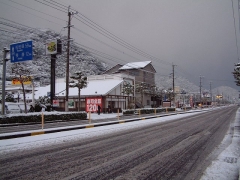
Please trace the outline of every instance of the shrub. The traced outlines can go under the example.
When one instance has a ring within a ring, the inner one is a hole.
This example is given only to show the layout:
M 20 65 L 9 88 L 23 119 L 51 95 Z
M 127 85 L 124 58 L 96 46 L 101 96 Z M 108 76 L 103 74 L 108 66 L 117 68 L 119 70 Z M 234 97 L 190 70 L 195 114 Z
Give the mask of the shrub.
M 16 116 L 12 115 L 0 116 L 0 123 L 3 124 L 22 123 L 40 123 L 42 120 L 42 114 L 40 113 L 33 113 L 29 114 L 20 114 L 22 115 L 16 114 Z M 65 120 L 74 120 L 72 119 L 79 120 L 83 120 L 87 119 L 87 113 L 85 112 L 78 112 L 76 113 L 71 112 L 67 113 L 59 113 L 55 114 L 51 113 L 44 113 L 44 121 L 46 122 L 50 121 Z
M 142 109 L 131 109 L 123 110 L 123 114 L 126 115 L 128 115 L 139 114 L 139 110 L 141 114 L 146 114 L 155 113 L 155 109 L 156 109 L 156 113 L 166 112 L 166 108 L 144 108 Z M 169 107 L 167 107 L 167 111 L 175 111 L 175 108 Z

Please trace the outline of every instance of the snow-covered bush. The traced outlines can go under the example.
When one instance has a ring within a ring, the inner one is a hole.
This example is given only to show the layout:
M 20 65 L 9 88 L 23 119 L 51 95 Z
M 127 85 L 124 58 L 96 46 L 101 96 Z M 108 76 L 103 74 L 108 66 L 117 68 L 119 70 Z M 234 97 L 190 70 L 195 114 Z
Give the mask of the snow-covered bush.
M 3 124 L 22 123 L 41 123 L 42 119 L 42 113 L 39 113 L 35 112 L 37 113 L 25 114 L 18 114 L 12 115 L 14 114 L 4 116 L 0 116 L 0 123 Z M 45 112 L 44 115 L 44 121 L 46 122 L 62 120 L 86 120 L 87 118 L 87 113 L 85 112 L 80 112 L 72 113 L 74 112 L 64 113 L 51 113 Z
M 155 109 L 157 114 L 158 113 L 169 111 L 175 111 L 175 108 L 169 107 L 165 108 L 149 108 L 135 109 L 131 109 L 123 110 L 123 114 L 126 115 L 140 114 L 138 113 L 142 114 L 146 114 L 155 113 Z

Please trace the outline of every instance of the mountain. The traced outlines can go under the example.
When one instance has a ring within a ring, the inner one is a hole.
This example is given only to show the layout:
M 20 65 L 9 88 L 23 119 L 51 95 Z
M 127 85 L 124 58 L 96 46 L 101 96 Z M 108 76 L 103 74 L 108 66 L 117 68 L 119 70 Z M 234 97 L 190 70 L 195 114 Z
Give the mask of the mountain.
M 8 38 L 4 40 L 0 39 L 0 48 L 3 49 L 3 47 L 10 47 L 10 44 L 26 41 L 30 39 L 33 41 L 34 46 L 33 50 L 34 58 L 32 61 L 20 62 L 22 63 L 31 70 L 31 72 L 35 79 L 41 82 L 50 83 L 51 59 L 50 55 L 46 55 L 45 48 L 46 43 L 50 40 L 57 39 L 62 39 L 62 55 L 57 55 L 56 66 L 56 78 L 64 78 L 66 70 L 66 61 L 67 37 L 48 29 L 26 29 L 23 31 L 17 32 L 2 32 Z M 86 76 L 91 75 L 96 75 L 101 74 L 110 68 L 109 65 L 103 62 L 98 58 L 94 56 L 88 51 L 78 46 L 71 40 L 70 59 L 70 75 L 77 71 L 82 71 Z M 185 78 L 177 76 L 179 77 L 175 77 L 175 85 L 180 91 L 183 90 L 190 93 L 195 93 L 199 92 L 199 86 L 196 85 L 190 82 Z M 238 100 L 238 90 L 228 87 L 219 87 L 212 90 L 213 95 L 222 94 L 226 97 L 229 97 L 230 100 Z M 167 89 L 172 87 L 172 77 L 156 76 L 156 83 L 159 87 L 163 89 Z M 11 80 L 11 68 L 13 67 L 13 63 L 7 62 L 7 72 L 6 76 L 7 80 Z M 0 51 L 0 57 L 2 57 L 2 51 Z M 0 70 L 2 73 L 2 66 L 0 66 Z M 203 90 L 204 91 L 210 91 L 208 90 Z
M 178 76 L 179 77 L 175 77 L 174 82 L 175 87 L 181 91 L 182 90 L 183 90 L 190 93 L 193 92 L 199 92 L 199 87 L 192 83 L 187 80 L 186 78 Z M 172 88 L 173 86 L 173 81 L 172 76 L 167 77 L 165 76 L 161 77 L 156 77 L 156 83 L 160 88 L 165 89 Z
M 212 90 L 213 94 L 218 95 L 223 95 L 223 97 L 224 99 L 236 102 L 239 102 L 239 92 L 237 90 L 227 86 L 221 86 L 216 88 L 215 88 Z
M 57 55 L 56 66 L 56 78 L 61 78 L 65 77 L 66 67 L 66 61 L 67 53 L 66 55 L 67 44 L 66 37 L 62 36 L 58 33 L 48 30 L 39 30 L 33 29 L 35 30 L 28 30 L 28 32 L 25 32 L 20 35 L 18 34 L 7 34 L 13 38 L 8 38 L 8 41 L 1 42 L 1 47 L 10 47 L 10 44 L 15 43 L 17 38 L 17 42 L 21 42 L 26 41 L 30 39 L 33 41 L 34 48 L 33 49 L 33 55 L 34 57 L 32 61 L 20 62 L 31 70 L 31 74 L 39 81 L 50 81 L 51 63 L 51 55 L 46 55 L 45 49 L 45 45 L 49 40 L 58 39 L 62 39 L 62 55 Z M 85 75 L 96 75 L 101 73 L 107 70 L 107 64 L 100 61 L 95 57 L 91 55 L 91 53 L 86 50 L 75 45 L 74 42 L 71 42 L 70 59 L 69 57 L 70 67 L 70 75 L 77 71 L 83 71 Z M 14 63 L 7 62 L 7 72 L 6 77 L 8 81 L 10 78 L 12 69 Z

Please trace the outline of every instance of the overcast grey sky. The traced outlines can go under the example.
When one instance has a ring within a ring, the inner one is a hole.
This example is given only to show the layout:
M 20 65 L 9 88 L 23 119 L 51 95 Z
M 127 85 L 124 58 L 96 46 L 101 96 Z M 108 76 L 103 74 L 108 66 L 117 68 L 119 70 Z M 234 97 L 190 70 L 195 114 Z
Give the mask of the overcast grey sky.
M 172 71 L 172 63 L 176 65 L 175 70 L 176 76 L 181 76 L 185 77 L 195 84 L 199 86 L 199 75 L 204 76 L 203 83 L 204 88 L 209 89 L 209 82 L 212 82 L 213 88 L 219 86 L 230 86 L 236 89 L 240 90 L 235 84 L 232 72 L 235 64 L 238 60 L 232 4 L 232 0 L 54 0 L 0 0 L 0 17 L 8 19 L 31 27 L 44 28 L 49 28 L 63 34 L 68 34 L 64 27 L 68 18 L 66 13 L 61 11 L 67 11 L 65 6 L 71 5 L 72 11 L 79 12 L 72 20 L 71 36 L 76 42 L 116 57 L 113 61 L 105 60 L 111 64 L 132 62 L 139 61 L 147 61 L 151 60 L 157 72 L 157 75 L 168 76 Z M 109 32 L 154 58 L 148 58 L 132 51 L 107 38 L 95 30 L 90 28 L 80 21 L 81 13 L 95 23 L 99 25 Z M 238 0 L 233 0 L 238 46 L 240 46 L 239 29 L 239 21 Z

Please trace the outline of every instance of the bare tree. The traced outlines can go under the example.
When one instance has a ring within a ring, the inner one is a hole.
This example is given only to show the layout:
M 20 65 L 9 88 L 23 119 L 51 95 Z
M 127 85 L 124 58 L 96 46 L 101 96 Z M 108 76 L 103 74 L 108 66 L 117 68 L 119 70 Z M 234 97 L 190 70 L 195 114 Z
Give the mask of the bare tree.
M 128 98 L 128 106 L 130 109 L 130 101 L 129 96 L 134 93 L 134 86 L 129 83 L 130 82 L 124 81 L 122 91 L 122 93 L 127 94 Z
M 80 93 L 81 89 L 85 88 L 86 86 L 87 88 L 87 77 L 83 75 L 83 73 L 79 71 L 77 72 L 75 72 L 73 76 L 69 77 L 72 79 L 69 83 L 69 87 L 72 88 L 73 88 L 77 87 L 78 89 L 78 100 L 79 104 L 78 107 L 78 111 L 80 111 Z
M 141 94 L 141 104 L 143 107 L 143 95 L 148 92 L 149 92 L 149 89 L 146 83 L 144 82 L 142 82 L 136 85 L 136 90 L 135 88 L 136 92 L 137 92 Z
M 25 113 L 27 113 L 26 99 L 24 85 L 25 82 L 32 81 L 32 77 L 30 75 L 30 70 L 25 66 L 24 65 L 24 64 L 19 63 L 15 63 L 13 67 L 12 65 L 12 72 L 14 76 L 12 80 L 15 81 L 13 80 L 20 82 L 21 86 L 22 86 L 23 94 L 24 103 L 25 109 Z M 34 93 L 33 91 L 32 93 Z

